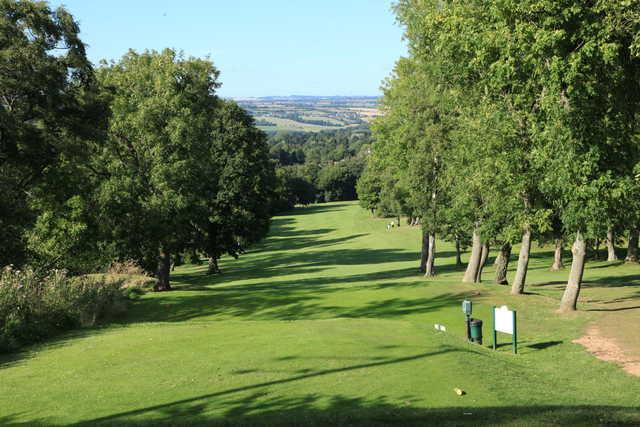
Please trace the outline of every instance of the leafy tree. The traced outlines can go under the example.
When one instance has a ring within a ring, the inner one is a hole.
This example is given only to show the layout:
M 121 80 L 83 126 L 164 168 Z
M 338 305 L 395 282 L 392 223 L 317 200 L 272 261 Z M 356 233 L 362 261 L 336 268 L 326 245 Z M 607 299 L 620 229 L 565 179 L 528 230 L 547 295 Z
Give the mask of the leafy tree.
M 274 213 L 284 212 L 293 208 L 297 204 L 307 205 L 315 201 L 317 190 L 312 181 L 311 177 L 306 176 L 304 169 L 296 166 L 281 167 L 276 170 L 277 184 L 275 191 L 275 195 L 272 207 Z
M 362 160 L 358 159 L 351 159 L 336 163 L 325 167 L 320 170 L 317 181 L 318 188 L 323 194 L 323 200 L 327 202 L 331 201 L 348 200 L 355 200 L 357 197 L 356 188 L 356 184 L 364 166 Z
M 359 202 L 362 207 L 374 213 L 377 211 L 380 204 L 380 196 L 382 183 L 380 176 L 381 171 L 377 170 L 372 160 L 368 158 L 363 171 L 363 172 L 356 185 L 356 191 L 358 195 Z
M 28 238 L 25 234 L 35 222 L 43 205 L 36 200 L 39 194 L 47 194 L 51 201 L 64 205 L 69 197 L 69 180 L 60 180 L 60 168 L 71 169 L 75 163 L 83 163 L 88 141 L 103 127 L 105 115 L 102 104 L 96 97 L 96 89 L 91 66 L 86 57 L 84 46 L 78 36 L 79 27 L 64 7 L 52 11 L 44 2 L 1 0 L 0 5 L 0 191 L 2 198 L 0 211 L 0 264 L 21 263 L 26 259 Z
M 204 209 L 200 218 L 192 221 L 199 233 L 194 240 L 195 250 L 203 250 L 209 257 L 210 272 L 218 272 L 217 261 L 225 252 L 237 258 L 247 246 L 259 240 L 267 233 L 272 209 L 270 205 L 276 180 L 273 166 L 269 159 L 266 137 L 263 132 L 256 128 L 250 115 L 235 103 L 230 101 L 221 101 L 216 111 L 208 154 L 199 160 L 201 176 L 207 177 L 197 191 L 204 202 Z M 209 181 L 215 176 L 218 181 Z
M 596 239 L 623 223 L 636 230 L 638 218 L 625 206 L 636 206 L 625 194 L 634 194 L 633 168 L 638 162 L 637 133 L 639 24 L 636 2 L 600 1 L 582 5 L 571 1 L 550 2 L 539 0 L 497 2 L 477 0 L 467 2 L 403 0 L 395 7 L 401 22 L 405 24 L 409 45 L 409 58 L 400 60 L 384 98 L 389 107 L 376 134 L 375 156 L 387 160 L 383 167 L 409 188 L 407 203 L 414 209 L 434 214 L 427 201 L 444 197 L 446 207 L 433 223 L 447 230 L 474 230 L 472 253 L 464 281 L 478 281 L 489 244 L 500 244 L 503 261 L 500 269 L 505 273 L 510 247 L 520 234 L 522 245 L 512 293 L 519 294 L 524 290 L 531 239 L 555 229 L 576 237 L 573 268 L 562 305 L 563 309 L 574 309 L 584 266 L 585 239 Z M 429 166 L 436 158 L 434 148 L 442 148 L 436 181 L 429 181 Z
M 327 164 L 358 156 L 363 148 L 370 142 L 370 131 L 366 125 L 353 128 L 348 128 L 315 132 L 280 132 L 273 134 L 269 137 L 270 152 L 272 157 L 278 161 L 281 166 L 286 166 L 306 163 Z
M 266 232 L 268 222 L 270 190 L 273 182 L 264 134 L 256 129 L 251 118 L 235 104 L 223 101 L 215 96 L 218 72 L 209 61 L 184 57 L 169 49 L 160 52 L 128 53 L 118 63 L 104 64 L 98 71 L 99 80 L 111 94 L 111 120 L 106 144 L 93 156 L 94 167 L 104 178 L 100 181 L 95 195 L 106 240 L 115 242 L 117 253 L 124 257 L 138 260 L 148 268 L 157 260 L 158 290 L 168 290 L 171 256 L 187 249 L 201 250 L 214 257 L 225 251 L 237 254 L 244 241 L 253 242 Z

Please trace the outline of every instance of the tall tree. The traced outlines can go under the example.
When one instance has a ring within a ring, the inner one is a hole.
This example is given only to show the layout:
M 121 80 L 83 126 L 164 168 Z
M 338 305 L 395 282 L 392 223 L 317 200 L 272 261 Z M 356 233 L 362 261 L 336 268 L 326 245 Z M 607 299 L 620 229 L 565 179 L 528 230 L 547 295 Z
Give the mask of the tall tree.
M 59 204 L 64 204 L 69 197 L 64 186 L 69 180 L 59 180 L 58 168 L 65 162 L 68 167 L 75 161 L 81 162 L 88 141 L 103 125 L 101 105 L 95 98 L 96 90 L 91 66 L 85 55 L 85 48 L 79 37 L 79 28 L 71 15 L 62 7 L 52 11 L 45 2 L 2 0 L 0 4 L 0 191 L 2 197 L 0 211 L 0 265 L 23 262 L 26 256 L 27 232 L 33 225 L 41 209 L 49 209 L 49 203 L 42 204 L 37 199 L 38 195 L 53 191 L 57 193 Z M 46 191 L 38 189 L 52 183 Z
M 254 126 L 254 122 L 250 115 L 232 101 L 220 101 L 213 123 L 209 150 L 199 161 L 201 177 L 209 177 L 201 182 L 199 188 L 194 188 L 202 199 L 202 214 L 191 221 L 197 233 L 192 243 L 196 250 L 203 250 L 218 271 L 217 260 L 225 253 L 237 258 L 246 247 L 262 238 L 268 232 L 271 210 L 270 203 L 273 199 L 276 180 L 274 169 L 269 159 L 265 134 Z
M 218 72 L 210 61 L 184 57 L 169 49 L 160 52 L 128 53 L 118 63 L 104 64 L 98 71 L 99 80 L 111 94 L 111 117 L 107 142 L 94 156 L 94 168 L 104 174 L 96 192 L 96 199 L 100 207 L 100 221 L 108 235 L 107 239 L 116 242 L 118 254 L 140 261 L 149 268 L 156 262 L 158 281 L 155 290 L 170 290 L 169 280 L 171 255 L 190 248 L 210 253 L 221 247 L 236 254 L 243 240 L 254 241 L 267 228 L 269 212 L 269 191 L 273 182 L 264 135 L 254 127 L 252 119 L 234 104 L 219 100 L 216 94 Z
M 540 21 L 549 25 L 548 31 L 556 35 L 557 40 L 539 61 L 547 60 L 545 71 L 546 92 L 541 104 L 547 116 L 547 123 L 541 137 L 545 139 L 545 146 L 540 155 L 555 173 L 546 175 L 541 183 L 552 194 L 565 228 L 574 238 L 572 249 L 573 258 L 567 286 L 561 302 L 560 311 L 576 310 L 585 263 L 586 249 L 585 239 L 601 237 L 610 225 L 611 214 L 624 198 L 625 188 L 632 179 L 634 165 L 638 162 L 637 125 L 635 120 L 640 104 L 640 59 L 637 48 L 638 32 L 640 25 L 636 2 L 603 1 L 578 6 L 563 2 L 547 6 L 543 11 L 547 18 Z

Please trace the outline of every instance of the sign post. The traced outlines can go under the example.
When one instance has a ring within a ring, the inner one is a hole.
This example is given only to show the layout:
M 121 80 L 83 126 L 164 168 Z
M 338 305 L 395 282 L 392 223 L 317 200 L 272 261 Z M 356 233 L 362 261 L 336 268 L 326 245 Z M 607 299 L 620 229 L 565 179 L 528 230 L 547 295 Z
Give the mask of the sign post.
M 472 302 L 467 300 L 464 300 L 462 304 L 462 310 L 466 317 L 466 321 L 467 341 L 471 341 L 470 319 L 470 317 L 472 313 Z
M 504 305 L 496 309 L 495 305 L 492 309 L 492 318 L 493 340 L 493 349 L 496 350 L 497 342 L 497 332 L 500 332 L 512 335 L 513 354 L 517 354 L 517 316 L 515 310 L 510 310 Z

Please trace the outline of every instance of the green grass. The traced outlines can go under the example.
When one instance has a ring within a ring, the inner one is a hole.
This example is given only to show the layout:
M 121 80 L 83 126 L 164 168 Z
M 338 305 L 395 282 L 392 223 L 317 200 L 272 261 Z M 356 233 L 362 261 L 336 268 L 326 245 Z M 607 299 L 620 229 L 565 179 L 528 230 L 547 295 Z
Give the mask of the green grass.
M 416 273 L 419 229 L 404 226 L 387 233 L 384 220 L 374 219 L 353 203 L 337 203 L 298 209 L 290 215 L 275 217 L 270 237 L 239 260 L 224 259 L 222 276 L 204 276 L 204 266 L 185 266 L 175 271 L 175 292 L 146 295 L 134 304 L 122 323 L 103 328 L 84 330 L 0 359 L 0 424 L 173 425 L 189 424 L 226 425 L 494 425 L 640 424 L 640 379 L 628 375 L 618 367 L 594 358 L 572 340 L 580 336 L 589 322 L 599 321 L 611 313 L 634 313 L 636 309 L 618 310 L 637 300 L 640 292 L 640 267 L 589 263 L 580 313 L 561 318 L 555 311 L 567 272 L 547 272 L 551 257 L 550 248 L 535 249 L 528 278 L 530 295 L 510 297 L 507 288 L 491 284 L 493 270 L 489 265 L 482 285 L 460 284 L 462 270 L 455 266 L 452 247 L 442 242 L 438 248 L 438 278 L 426 280 Z M 507 304 L 518 310 L 521 343 L 519 355 L 512 355 L 507 344 L 495 352 L 484 346 L 466 344 L 460 303 L 465 297 L 474 300 L 474 316 L 485 320 L 484 336 L 489 336 L 489 306 Z M 435 332 L 433 323 L 445 324 L 447 333 Z M 467 392 L 462 398 L 453 393 L 456 386 Z M 619 325 L 628 331 L 634 325 Z

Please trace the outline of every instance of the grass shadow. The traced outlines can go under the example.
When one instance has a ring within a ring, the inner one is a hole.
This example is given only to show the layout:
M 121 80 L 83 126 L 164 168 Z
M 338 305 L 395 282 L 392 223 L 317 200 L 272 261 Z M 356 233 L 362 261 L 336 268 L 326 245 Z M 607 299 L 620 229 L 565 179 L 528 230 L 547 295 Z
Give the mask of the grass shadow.
M 346 277 L 316 277 L 307 279 L 229 286 L 186 293 L 164 295 L 163 298 L 147 298 L 137 301 L 126 322 L 180 322 L 202 317 L 218 316 L 243 318 L 253 320 L 294 320 L 299 319 L 344 317 L 348 318 L 367 317 L 385 318 L 413 314 L 424 313 L 458 305 L 465 294 L 450 293 L 428 298 L 403 299 L 399 298 L 389 298 L 356 306 L 344 306 L 330 305 L 325 302 L 326 298 L 330 294 L 369 288 L 378 289 L 398 285 L 390 284 L 371 284 L 372 281 L 407 276 L 406 268 L 394 271 L 356 275 Z M 363 283 L 362 285 L 345 289 L 344 283 Z M 418 283 L 402 286 L 418 286 Z M 341 286 L 334 286 L 336 282 L 340 282 Z
M 163 412 L 168 410 L 172 413 L 181 412 L 184 407 L 192 408 L 191 404 L 198 404 L 204 407 L 204 401 L 213 400 L 218 400 L 227 396 L 249 391 L 258 390 L 272 386 L 301 381 L 317 377 L 347 372 L 356 370 L 414 361 L 453 352 L 468 351 L 447 346 L 443 346 L 441 350 L 417 354 L 409 356 L 372 361 L 339 368 L 325 369 L 304 373 L 286 378 L 233 388 L 180 400 L 167 404 L 162 404 L 114 414 L 84 422 L 78 425 L 94 425 L 106 422 L 119 421 L 134 416 L 139 416 L 146 413 L 159 411 Z M 227 411 L 233 416 L 239 416 L 245 412 L 242 408 L 234 407 Z M 259 391 L 255 396 L 262 396 Z M 190 410 L 185 413 L 194 414 Z M 247 403 L 242 399 L 240 403 Z M 251 412 L 256 411 L 253 407 Z
M 563 341 L 555 340 L 557 341 L 550 341 L 538 343 L 527 345 L 525 347 L 534 349 L 538 350 L 542 350 L 558 345 L 563 344 Z

